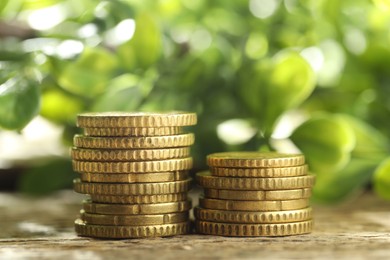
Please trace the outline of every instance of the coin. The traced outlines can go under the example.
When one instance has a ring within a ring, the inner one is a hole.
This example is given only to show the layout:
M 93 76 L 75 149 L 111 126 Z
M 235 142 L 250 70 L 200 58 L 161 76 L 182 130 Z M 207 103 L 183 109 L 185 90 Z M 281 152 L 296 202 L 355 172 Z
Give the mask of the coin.
M 284 167 L 262 168 L 227 168 L 215 167 L 210 169 L 211 173 L 215 176 L 226 177 L 264 177 L 268 178 L 277 177 L 292 177 L 306 175 L 308 172 L 308 168 L 306 164 L 299 166 Z
M 146 204 L 110 204 L 94 203 L 88 200 L 83 202 L 83 208 L 86 213 L 98 214 L 117 215 L 140 215 L 157 214 L 172 213 L 188 211 L 191 208 L 192 204 L 190 200 L 185 201 L 173 202 L 162 203 Z
M 291 189 L 310 188 L 314 186 L 315 179 L 315 175 L 309 175 L 293 177 L 273 178 L 245 178 L 223 177 L 212 176 L 209 172 L 201 172 L 196 174 L 196 180 L 199 185 L 205 188 L 213 189 L 238 190 L 286 190 Z
M 79 193 L 86 194 L 94 195 L 98 194 L 103 195 L 155 195 L 159 194 L 180 193 L 189 191 L 191 179 L 180 181 L 167 182 L 157 183 L 123 183 L 117 184 L 97 183 L 81 182 L 80 179 L 74 179 L 74 190 Z
M 276 211 L 270 211 L 266 212 L 260 211 L 231 211 L 221 210 L 205 209 L 198 207 L 194 207 L 194 214 L 197 220 L 201 220 L 213 222 L 234 223 L 239 223 L 243 224 L 252 223 L 262 224 L 277 223 L 284 223 L 304 221 L 312 219 L 312 208 L 310 207 L 296 210 Z
M 287 154 L 272 152 L 225 152 L 221 153 L 217 153 L 211 154 L 207 156 L 207 162 L 210 167 L 217 167 L 250 168 L 282 167 L 286 167 L 302 165 L 305 163 L 305 157 L 301 154 Z
M 305 208 L 309 206 L 309 199 L 284 200 L 272 201 L 247 201 L 229 200 L 225 200 L 205 198 L 199 198 L 199 204 L 202 208 L 211 209 L 225 210 L 242 211 L 271 211 L 292 210 L 301 209 Z
M 173 127 L 195 125 L 197 121 L 196 113 L 183 112 L 179 111 L 174 111 L 172 112 L 151 113 L 149 112 L 113 112 L 93 113 L 89 113 L 79 114 L 77 117 L 77 126 L 85 128 L 92 128 L 96 127 L 100 128 L 131 127 L 160 127 L 175 126 Z
M 102 195 L 90 195 L 91 201 L 100 203 L 121 204 L 140 204 L 159 203 L 170 202 L 185 201 L 188 197 L 186 192 L 182 193 L 163 194 L 155 195 L 136 195 L 124 196 Z
M 140 137 L 94 137 L 79 135 L 75 135 L 73 141 L 75 146 L 81 148 L 106 149 L 133 149 L 166 148 L 180 147 L 189 146 L 194 143 L 194 136 L 191 132 L 187 134 L 183 134 L 166 136 Z
M 78 161 L 73 160 L 72 163 L 74 171 L 78 172 L 101 173 L 137 173 L 156 172 L 177 171 L 188 170 L 192 168 L 192 160 L 191 156 L 186 158 L 175 159 L 152 161 L 123 162 L 100 162 Z
M 122 128 L 117 127 L 113 128 L 84 128 L 84 134 L 88 136 L 105 136 L 109 137 L 118 136 L 156 136 L 175 135 L 180 134 L 184 131 L 182 127 L 134 127 Z
M 89 182 L 112 183 L 149 183 L 164 182 L 168 182 L 184 180 L 188 179 L 188 171 L 176 171 L 174 172 L 148 173 L 137 173 L 119 174 L 115 174 L 109 173 L 111 174 L 97 173 L 81 173 L 80 179 L 84 182 Z
M 256 201 L 263 200 L 261 201 L 280 200 L 288 200 L 297 199 L 310 198 L 312 193 L 310 187 L 305 189 L 285 190 L 256 191 L 227 190 L 209 189 L 204 189 L 204 193 L 205 197 L 210 198 L 222 199 L 227 200 L 251 200 Z
M 246 224 L 226 223 L 222 223 L 203 221 L 195 221 L 196 229 L 198 233 L 213 235 L 230 236 L 244 236 L 285 236 L 302 234 L 311 233 L 313 224 L 312 220 L 307 221 L 295 222 L 288 223 L 272 224 Z
M 115 215 L 93 214 L 87 213 L 81 210 L 81 218 L 86 224 L 101 225 L 129 226 L 154 225 L 170 224 L 175 223 L 185 222 L 189 220 L 189 216 L 188 212 L 176 213 L 159 214 L 147 215 Z
M 148 161 L 155 160 L 174 159 L 188 157 L 190 154 L 190 148 L 188 147 L 173 148 L 167 149 L 134 149 L 130 150 L 108 149 L 101 150 L 97 149 L 84 149 L 73 147 L 71 151 L 71 156 L 73 160 L 98 161 L 112 162 L 119 161 Z
M 156 225 L 136 226 L 115 226 L 93 225 L 85 224 L 82 220 L 78 219 L 75 222 L 75 229 L 76 233 L 80 236 L 84 236 L 102 238 L 122 239 L 125 238 L 136 238 L 159 237 L 164 237 L 185 234 L 189 233 L 190 229 L 190 223 L 186 222 L 171 224 Z

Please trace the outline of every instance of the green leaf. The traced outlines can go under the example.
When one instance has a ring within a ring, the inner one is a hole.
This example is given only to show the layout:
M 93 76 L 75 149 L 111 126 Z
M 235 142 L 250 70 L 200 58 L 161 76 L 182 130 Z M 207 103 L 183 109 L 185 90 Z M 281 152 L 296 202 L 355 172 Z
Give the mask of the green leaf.
M 374 189 L 375 191 L 379 196 L 388 200 L 390 200 L 390 157 L 389 157 L 381 163 L 376 169 L 373 178 Z
M 358 159 L 352 159 L 347 166 L 340 170 L 335 172 L 330 172 L 323 168 L 323 172 L 319 172 L 315 175 L 317 176 L 316 183 L 313 189 L 313 200 L 317 202 L 326 203 L 335 203 L 347 198 L 362 189 L 364 185 L 368 183 L 377 164 L 377 161 Z
M 134 69 L 135 67 L 140 68 L 146 69 L 152 65 L 157 61 L 161 54 L 162 48 L 162 42 L 161 35 L 160 31 L 156 22 L 152 16 L 146 13 L 142 13 L 135 18 L 136 28 L 133 36 L 130 40 L 119 46 L 118 50 L 118 54 L 123 66 L 130 70 Z
M 142 101 L 143 97 L 139 84 L 140 84 L 140 80 L 138 76 L 130 74 L 125 74 L 113 79 L 108 85 L 108 91 L 101 96 L 95 103 L 92 108 L 93 111 L 131 111 L 136 110 Z
M 242 80 L 240 88 L 240 93 L 245 102 L 252 113 L 259 121 L 259 125 L 265 136 L 270 136 L 277 120 L 286 110 L 296 107 L 302 103 L 312 92 L 315 86 L 315 75 L 309 64 L 296 52 L 288 51 L 282 51 L 274 56 L 271 61 L 260 61 L 247 71 L 244 71 L 241 77 Z
M 8 129 L 15 129 L 20 130 L 34 118 L 39 113 L 40 95 L 40 90 L 38 82 L 17 76 L 7 80 L 0 85 L 0 127 Z
M 359 119 L 348 115 L 340 115 L 341 119 L 346 122 L 350 126 L 353 131 L 356 138 L 356 144 L 352 152 L 352 157 L 366 159 L 370 158 L 377 161 L 386 158 L 390 151 L 389 142 L 383 134 L 376 129 L 370 125 Z
M 325 114 L 311 118 L 298 127 L 291 136 L 291 139 L 294 143 L 305 155 L 312 171 L 317 172 L 322 172 L 327 171 L 331 172 L 336 171 L 344 167 L 349 161 L 351 152 L 355 145 L 355 136 L 353 131 L 349 125 L 340 117 L 336 115 Z
M 78 60 L 74 63 L 69 63 L 64 69 L 60 75 L 58 81 L 61 87 L 70 92 L 85 97 L 93 97 L 104 92 L 107 84 L 117 66 L 117 61 L 114 55 L 103 49 L 95 47 L 97 48 L 86 48 Z
M 0 15 L 6 7 L 9 1 L 10 0 L 2 0 L 0 3 Z
M 62 91 L 55 89 L 44 92 L 42 96 L 41 115 L 50 120 L 57 123 L 70 123 L 70 122 L 74 123 L 77 114 L 83 110 L 84 106 L 83 102 L 75 97 L 70 96 Z
M 73 172 L 72 165 L 70 160 L 56 158 L 49 161 L 42 165 L 33 167 L 24 172 L 20 181 L 19 185 L 19 189 L 21 192 L 33 195 L 42 195 L 50 193 L 60 189 L 71 188 L 72 186 L 72 181 L 77 175 Z
M 30 10 L 46 8 L 60 3 L 64 1 L 65 0 L 24 0 L 23 3 L 23 9 L 26 10 Z

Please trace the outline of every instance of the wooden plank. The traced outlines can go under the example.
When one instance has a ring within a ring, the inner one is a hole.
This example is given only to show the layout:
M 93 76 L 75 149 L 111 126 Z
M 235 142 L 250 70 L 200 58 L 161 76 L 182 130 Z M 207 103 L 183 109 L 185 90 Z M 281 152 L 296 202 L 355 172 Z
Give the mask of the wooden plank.
M 334 258 L 343 259 L 390 259 L 390 202 L 383 201 L 370 194 L 365 195 L 342 205 L 329 207 L 314 207 L 315 217 L 315 228 L 313 233 L 308 235 L 274 238 L 231 238 L 193 234 L 167 238 L 116 240 L 103 240 L 77 237 L 73 230 L 73 220 L 77 217 L 81 204 L 82 197 L 70 191 L 65 191 L 49 197 L 32 199 L 18 194 L 0 193 L 0 259 L 28 258 L 33 259 L 99 259 L 114 258 L 164 259 L 229 258 L 293 259 L 308 258 L 312 259 L 330 259 Z

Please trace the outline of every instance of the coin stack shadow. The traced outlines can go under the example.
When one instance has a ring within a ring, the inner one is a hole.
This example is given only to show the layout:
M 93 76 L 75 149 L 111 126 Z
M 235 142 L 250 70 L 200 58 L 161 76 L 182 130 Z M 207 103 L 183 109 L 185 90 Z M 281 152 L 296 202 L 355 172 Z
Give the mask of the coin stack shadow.
M 204 197 L 199 199 L 199 206 L 194 208 L 195 224 L 198 233 L 226 236 L 284 236 L 310 233 L 312 229 L 312 208 L 308 205 L 315 179 L 313 175 L 309 175 L 304 156 L 300 154 L 284 154 L 271 152 L 267 153 L 259 152 L 227 152 L 212 154 L 207 157 L 207 162 L 210 167 L 210 172 L 203 172 L 197 173 L 196 178 L 197 183 L 204 188 Z
M 71 151 L 73 169 L 80 174 L 80 178 L 74 180 L 74 190 L 79 193 L 87 194 L 91 197 L 84 201 L 80 216 L 75 222 L 76 233 L 81 236 L 118 239 L 127 238 L 161 237 L 185 234 L 190 231 L 189 212 L 192 206 L 187 194 L 191 180 L 188 175 L 188 171 L 192 168 L 192 157 L 190 157 L 190 147 L 194 142 L 194 135 L 190 133 L 183 133 L 183 127 L 196 124 L 196 114 L 183 112 L 159 113 L 144 113 L 107 112 L 103 113 L 88 113 L 77 115 L 77 125 L 84 129 L 84 135 L 75 135 L 74 140 L 74 146 Z

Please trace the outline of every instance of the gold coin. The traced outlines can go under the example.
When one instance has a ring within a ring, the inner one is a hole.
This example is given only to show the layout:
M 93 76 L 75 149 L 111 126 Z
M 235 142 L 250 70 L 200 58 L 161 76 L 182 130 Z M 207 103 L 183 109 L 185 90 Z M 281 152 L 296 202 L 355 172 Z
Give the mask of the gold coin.
M 268 178 L 277 177 L 292 177 L 306 175 L 308 172 L 308 167 L 306 164 L 300 166 L 282 167 L 276 168 L 278 167 L 268 168 L 220 168 L 217 167 L 209 169 L 214 176 L 227 177 L 264 177 Z
M 314 186 L 315 179 L 315 175 L 309 175 L 293 177 L 273 178 L 245 178 L 223 177 L 212 176 L 209 172 L 201 172 L 196 174 L 196 180 L 199 185 L 205 188 L 213 189 L 236 190 L 286 190 L 293 189 L 310 188 Z
M 153 195 L 162 194 L 179 193 L 186 192 L 190 189 L 190 185 L 191 179 L 180 181 L 167 182 L 157 183 L 123 183 L 119 184 L 101 183 L 95 183 L 81 182 L 80 179 L 74 179 L 74 190 L 79 193 L 85 194 L 96 195 L 120 195 L 118 196 L 127 195 Z
M 244 211 L 271 211 L 292 210 L 301 209 L 305 208 L 309 206 L 309 199 L 284 200 L 272 201 L 246 201 L 230 200 L 226 200 L 203 198 L 199 198 L 199 204 L 202 208 L 211 209 L 221 210 Z
M 83 208 L 86 213 L 96 214 L 119 215 L 137 215 L 160 214 L 169 213 L 184 212 L 190 210 L 192 206 L 190 199 L 186 201 L 172 202 L 165 203 L 143 204 L 108 204 L 94 203 L 90 201 L 84 201 Z
M 189 146 L 194 143 L 194 136 L 191 132 L 187 134 L 183 134 L 166 136 L 140 137 L 94 137 L 79 135 L 75 135 L 73 141 L 75 146 L 81 148 L 104 149 L 138 149 L 161 148 L 168 148 Z
M 188 170 L 192 168 L 192 160 L 191 156 L 186 158 L 154 161 L 148 161 L 126 162 L 100 162 L 78 161 L 72 161 L 74 171 L 78 172 L 101 173 L 137 173 L 156 172 L 177 171 Z
M 179 223 L 171 224 L 155 225 L 137 226 L 115 226 L 93 225 L 85 224 L 82 220 L 78 219 L 75 222 L 75 231 L 79 236 L 83 236 L 101 238 L 121 239 L 128 238 L 136 238 L 159 237 L 165 237 L 178 235 L 185 234 L 189 233 L 190 229 L 190 223 L 188 222 Z
M 174 126 L 172 127 L 195 125 L 197 121 L 197 118 L 195 113 L 177 111 L 171 112 L 163 112 L 159 113 L 143 112 L 113 112 L 93 113 L 89 113 L 79 114 L 77 117 L 77 126 L 85 128 L 113 128 L 120 127 L 118 128 L 129 127 L 165 127 Z
M 91 201 L 100 203 L 121 204 L 140 204 L 159 203 L 172 202 L 183 201 L 187 200 L 188 196 L 186 192 L 182 193 L 163 194 L 155 195 L 141 195 L 123 196 L 101 195 L 95 194 L 97 195 L 90 195 Z
M 246 224 L 226 223 L 222 223 L 203 221 L 195 221 L 196 229 L 198 233 L 213 235 L 243 237 L 266 236 L 286 236 L 303 234 L 310 233 L 312 230 L 313 223 L 311 219 L 310 221 L 293 222 L 289 223 L 269 224 Z
M 305 157 L 301 154 L 287 154 L 272 152 L 225 152 L 221 153 L 217 153 L 211 154 L 207 156 L 207 162 L 210 167 L 247 168 L 257 168 L 280 167 L 286 167 L 303 165 L 305 162 Z
M 86 224 L 99 225 L 131 226 L 156 225 L 179 223 L 189 221 L 189 216 L 188 212 L 176 213 L 159 214 L 147 215 L 115 215 L 93 214 L 87 213 L 81 210 L 81 218 Z
M 188 179 L 188 171 L 176 171 L 174 172 L 148 173 L 137 173 L 119 174 L 115 174 L 109 173 L 111 174 L 97 173 L 81 173 L 80 179 L 84 182 L 112 183 L 149 183 L 164 182 L 168 182 L 184 180 Z
M 73 147 L 71 151 L 71 156 L 73 160 L 98 161 L 112 162 L 117 161 L 146 161 L 157 160 L 174 159 L 188 157 L 190 156 L 190 147 L 185 147 L 166 149 L 144 149 L 122 150 L 116 149 L 112 150 L 106 149 L 102 150 L 94 149 L 82 149 Z
M 184 131 L 182 127 L 136 127 L 120 128 L 117 127 L 113 128 L 84 128 L 84 134 L 88 136 L 103 136 L 101 137 L 109 136 L 113 137 L 114 136 L 156 136 L 175 135 L 180 134 Z
M 277 211 L 262 212 L 264 211 L 255 212 L 257 211 L 228 211 L 222 210 L 204 209 L 199 207 L 195 207 L 194 210 L 195 219 L 200 220 L 213 222 L 232 223 L 240 223 L 244 224 L 249 223 L 265 224 L 276 223 L 284 223 L 304 221 L 312 219 L 312 207 L 297 210 Z
M 209 189 L 204 189 L 204 193 L 205 197 L 210 198 L 229 200 L 263 201 L 284 200 L 290 200 L 297 199 L 310 198 L 312 193 L 310 187 L 305 189 L 285 190 L 256 191 L 227 190 Z

